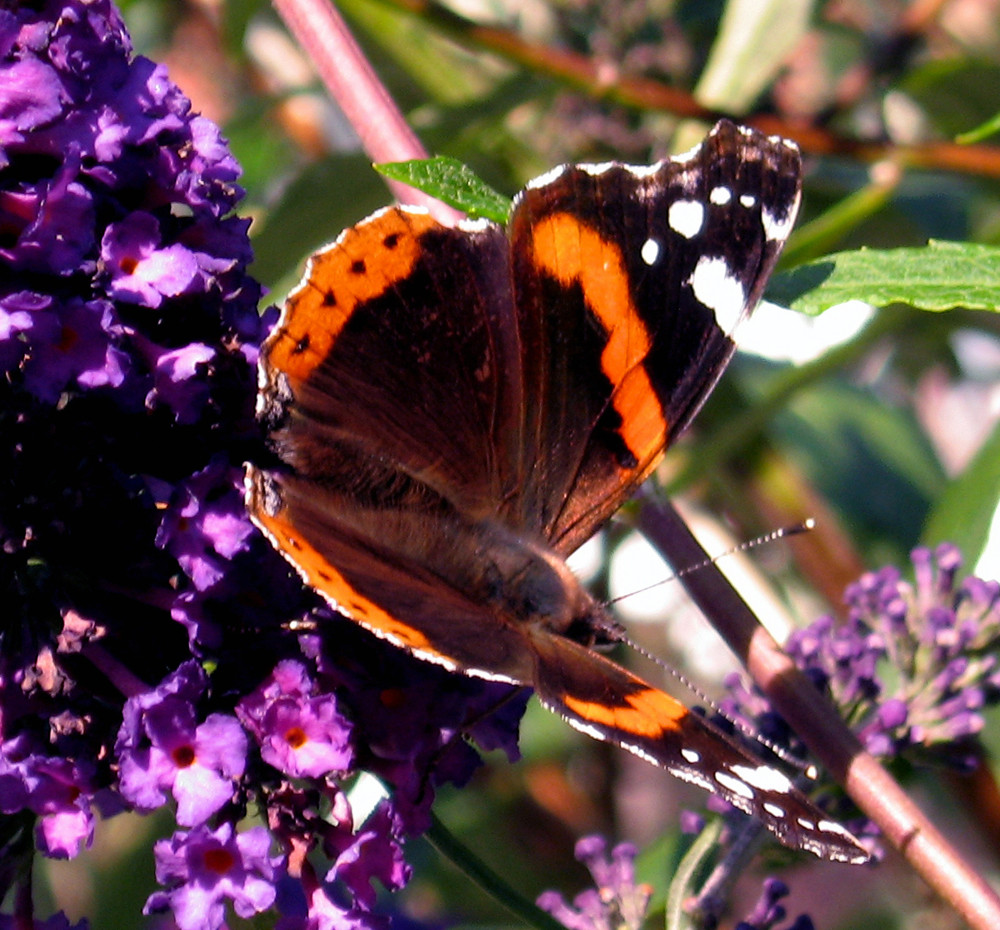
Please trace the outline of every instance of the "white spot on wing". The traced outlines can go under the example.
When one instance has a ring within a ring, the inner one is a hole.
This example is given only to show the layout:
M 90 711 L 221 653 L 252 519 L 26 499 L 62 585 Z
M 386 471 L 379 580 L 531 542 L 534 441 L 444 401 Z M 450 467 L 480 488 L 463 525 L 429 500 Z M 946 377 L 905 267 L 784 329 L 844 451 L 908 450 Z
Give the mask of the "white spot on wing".
M 645 264 L 651 266 L 656 263 L 660 255 L 660 244 L 656 239 L 650 238 L 644 242 L 640 252 L 641 257 Z
M 754 797 L 754 790 L 747 784 L 738 778 L 723 771 L 715 772 L 715 780 L 723 787 L 727 789 L 735 795 L 752 801 Z
M 689 280 L 692 290 L 699 301 L 713 311 L 717 323 L 725 334 L 731 334 L 746 312 L 746 296 L 742 283 L 731 273 L 727 262 L 723 257 L 701 256 Z
M 766 237 L 770 241 L 783 241 L 787 238 L 794 223 L 795 211 L 789 208 L 784 217 L 780 218 L 765 207 L 762 211 L 762 221 Z
M 765 802 L 762 808 L 774 817 L 778 819 L 782 818 L 786 815 L 786 811 L 778 805 L 771 802 Z
M 716 186 L 711 192 L 709 198 L 711 203 L 722 206 L 728 204 L 732 198 L 732 192 L 728 187 L 722 186 Z
M 698 764 L 701 760 L 701 755 L 696 751 L 682 746 L 681 750 L 681 754 L 686 761 L 693 765 Z
M 596 177 L 621 164 L 622 163 L 610 161 L 608 162 L 590 164 L 586 163 L 578 164 L 577 168 L 587 174 Z
M 742 206 L 746 208 L 750 208 L 754 206 L 757 201 L 755 196 L 751 194 L 744 194 L 740 196 L 739 201 Z
M 785 793 L 793 791 L 793 785 L 789 778 L 777 769 L 771 766 L 765 765 L 754 767 L 742 765 L 736 765 L 732 767 L 733 773 L 757 789 Z
M 642 165 L 620 164 L 620 167 L 634 177 L 641 180 L 655 175 L 661 169 L 663 162 L 657 162 L 650 165 Z
M 668 223 L 671 229 L 688 239 L 692 238 L 700 232 L 704 223 L 705 211 L 704 205 L 698 201 L 684 200 L 678 200 L 671 204 L 668 210 Z
M 474 219 L 464 219 L 459 222 L 458 227 L 465 232 L 476 233 L 485 231 L 496 225 L 487 218 L 476 218 Z
M 821 832 L 835 834 L 853 839 L 852 834 L 838 823 L 827 820 L 819 821 L 818 827 Z

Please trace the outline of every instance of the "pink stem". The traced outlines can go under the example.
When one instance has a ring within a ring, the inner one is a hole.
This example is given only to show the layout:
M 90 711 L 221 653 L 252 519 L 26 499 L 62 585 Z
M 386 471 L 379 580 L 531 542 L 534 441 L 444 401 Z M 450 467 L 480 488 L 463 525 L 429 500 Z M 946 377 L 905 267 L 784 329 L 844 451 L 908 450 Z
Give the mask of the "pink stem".
M 329 92 L 341 108 L 360 137 L 364 150 L 375 163 L 427 158 L 427 153 L 365 57 L 341 16 L 329 0 L 274 0 L 274 5 L 290 30 L 311 58 Z M 398 182 L 388 180 L 387 185 L 400 203 L 425 207 L 442 223 L 453 226 L 464 215 L 421 192 Z

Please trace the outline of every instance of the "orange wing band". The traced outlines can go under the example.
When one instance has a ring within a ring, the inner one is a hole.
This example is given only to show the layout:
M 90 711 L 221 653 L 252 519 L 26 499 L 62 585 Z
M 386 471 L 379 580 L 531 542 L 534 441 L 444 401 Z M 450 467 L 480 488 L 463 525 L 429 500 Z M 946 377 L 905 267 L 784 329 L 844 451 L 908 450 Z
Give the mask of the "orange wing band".
M 607 705 L 579 700 L 569 695 L 562 696 L 565 705 L 582 719 L 604 727 L 622 731 L 633 736 L 655 740 L 670 732 L 680 729 L 682 719 L 691 712 L 685 706 L 662 691 L 649 687 L 627 695 L 625 705 Z
M 295 389 L 326 358 L 344 326 L 359 304 L 379 297 L 409 274 L 421 254 L 420 235 L 439 224 L 429 215 L 390 207 L 360 224 L 345 231 L 336 242 L 310 259 L 303 282 L 287 299 L 281 322 L 266 344 L 263 354 L 270 366 L 284 373 Z
M 620 248 L 580 222 L 569 213 L 555 213 L 539 221 L 532 230 L 533 252 L 536 263 L 561 284 L 568 286 L 578 281 L 588 306 L 600 321 L 609 337 L 601 356 L 602 371 L 614 387 L 612 403 L 622 419 L 621 434 L 627 446 L 638 462 L 647 462 L 656 457 L 665 445 L 668 427 L 657 394 L 642 364 L 651 349 L 646 328 L 632 300 L 628 285 L 629 277 Z
M 252 516 L 275 541 L 304 578 L 306 583 L 331 600 L 360 624 L 376 634 L 387 638 L 399 645 L 425 654 L 440 655 L 420 631 L 398 620 L 354 589 L 344 576 L 333 567 L 281 514 L 270 515 L 257 509 Z

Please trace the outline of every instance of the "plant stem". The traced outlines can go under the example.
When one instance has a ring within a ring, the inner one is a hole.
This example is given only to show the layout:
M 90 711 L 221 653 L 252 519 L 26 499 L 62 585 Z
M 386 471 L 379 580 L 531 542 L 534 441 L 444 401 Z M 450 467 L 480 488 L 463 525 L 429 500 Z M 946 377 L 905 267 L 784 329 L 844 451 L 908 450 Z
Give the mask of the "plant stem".
M 896 847 L 920 875 L 976 930 L 996 930 L 1000 925 L 1000 898 L 958 853 L 871 754 L 866 752 L 835 710 L 771 637 L 690 531 L 684 521 L 666 500 L 652 500 L 649 493 L 639 516 L 639 528 L 679 573 L 688 565 L 701 565 L 698 571 L 683 574 L 681 582 L 786 721 L 847 791 L 862 811 L 878 825 L 889 842 Z
M 274 0 L 274 6 L 316 67 L 323 82 L 358 134 L 365 151 L 374 162 L 403 161 L 428 157 L 427 153 L 360 49 L 340 15 L 329 0 Z M 425 207 L 441 222 L 450 225 L 458 221 L 462 214 L 419 191 L 394 181 L 386 181 L 394 196 L 402 203 Z

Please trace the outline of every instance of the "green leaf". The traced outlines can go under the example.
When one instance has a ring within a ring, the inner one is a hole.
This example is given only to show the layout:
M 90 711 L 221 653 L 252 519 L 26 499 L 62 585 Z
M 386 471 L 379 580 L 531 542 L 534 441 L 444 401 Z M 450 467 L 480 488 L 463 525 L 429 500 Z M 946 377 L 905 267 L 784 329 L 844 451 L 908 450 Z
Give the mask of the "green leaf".
M 436 156 L 430 159 L 376 164 L 375 169 L 385 176 L 413 187 L 465 212 L 471 217 L 484 217 L 502 224 L 506 223 L 511 201 L 485 183 L 469 168 L 457 159 L 447 156 Z
M 972 144 L 977 143 L 995 134 L 1000 133 L 1000 111 L 993 116 L 978 126 L 970 130 L 957 135 L 955 141 L 961 144 Z
M 860 300 L 878 307 L 901 303 L 923 310 L 940 311 L 961 307 L 972 309 L 996 311 L 1000 308 L 1000 248 L 986 245 L 931 240 L 925 247 L 885 250 L 865 249 L 834 254 L 776 276 L 768 290 L 768 299 L 814 316 L 833 306 L 851 300 Z
M 997 502 L 1000 497 L 1000 424 L 998 424 L 963 472 L 950 482 L 939 496 L 923 530 L 923 541 L 932 545 L 945 541 L 952 542 L 960 547 L 968 564 L 975 564 L 985 545 Z

